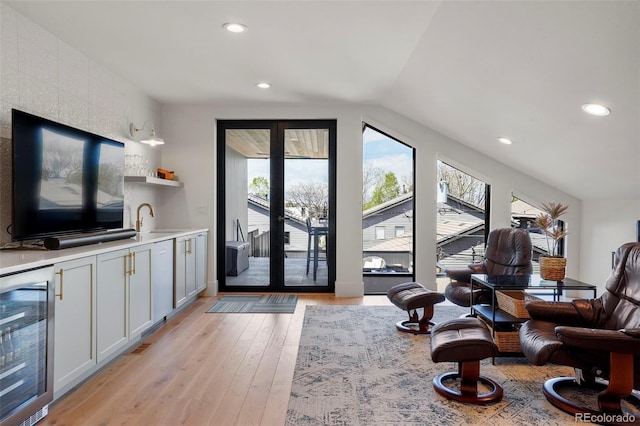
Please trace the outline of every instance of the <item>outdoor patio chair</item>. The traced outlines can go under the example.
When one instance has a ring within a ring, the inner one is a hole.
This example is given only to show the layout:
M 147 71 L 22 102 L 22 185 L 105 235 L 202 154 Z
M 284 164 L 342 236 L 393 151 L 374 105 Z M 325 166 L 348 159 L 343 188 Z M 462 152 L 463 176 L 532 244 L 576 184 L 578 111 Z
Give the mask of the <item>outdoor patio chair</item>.
M 317 275 L 318 265 L 320 261 L 326 261 L 326 252 L 320 248 L 320 237 L 328 235 L 328 229 L 327 225 L 321 225 L 315 226 L 311 224 L 311 219 L 307 217 L 306 221 L 308 236 L 307 258 L 306 267 L 306 275 L 308 275 L 311 262 L 313 262 L 313 280 L 316 281 Z

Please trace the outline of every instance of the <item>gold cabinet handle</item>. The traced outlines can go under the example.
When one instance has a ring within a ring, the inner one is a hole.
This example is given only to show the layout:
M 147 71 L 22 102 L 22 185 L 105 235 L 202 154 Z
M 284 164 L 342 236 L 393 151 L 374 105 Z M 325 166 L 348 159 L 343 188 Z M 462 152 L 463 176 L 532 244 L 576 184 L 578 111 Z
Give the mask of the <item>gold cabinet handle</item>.
M 125 260 L 125 275 L 132 275 L 133 267 L 132 255 L 133 254 L 129 253 L 124 256 Z M 130 267 L 130 269 L 126 269 L 129 267 Z
M 131 252 L 132 258 L 132 268 L 131 275 L 135 275 L 136 273 L 136 254 L 134 251 L 132 254 Z
M 192 254 L 192 239 L 190 238 L 185 241 L 185 246 L 187 242 L 188 243 L 188 247 L 187 254 Z
M 55 275 L 59 275 L 60 277 L 60 293 L 53 296 L 58 297 L 62 302 L 63 298 L 63 274 L 64 270 L 62 268 L 58 271 L 60 272 L 55 272 Z

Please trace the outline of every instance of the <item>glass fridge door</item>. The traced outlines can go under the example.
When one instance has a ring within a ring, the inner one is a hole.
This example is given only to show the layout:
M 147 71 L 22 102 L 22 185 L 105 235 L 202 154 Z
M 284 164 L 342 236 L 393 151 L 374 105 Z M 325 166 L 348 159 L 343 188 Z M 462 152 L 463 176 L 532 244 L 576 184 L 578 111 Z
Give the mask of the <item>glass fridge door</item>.
M 53 291 L 49 286 L 53 285 L 51 267 L 8 276 L 0 277 L 0 423 L 10 418 L 18 420 L 27 418 L 51 401 L 51 393 L 52 383 L 50 379 L 51 368 L 48 364 L 52 357 L 48 355 L 53 337 L 50 333 L 51 328 L 48 318 L 52 317 Z

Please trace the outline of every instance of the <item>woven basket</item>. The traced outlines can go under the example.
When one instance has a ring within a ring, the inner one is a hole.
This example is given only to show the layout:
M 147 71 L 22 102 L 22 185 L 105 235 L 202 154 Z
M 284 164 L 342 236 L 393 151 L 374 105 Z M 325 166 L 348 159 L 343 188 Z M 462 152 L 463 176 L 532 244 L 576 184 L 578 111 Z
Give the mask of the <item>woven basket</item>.
M 539 258 L 540 268 L 540 274 L 542 279 L 547 280 L 559 281 L 565 279 L 566 262 L 566 258 L 562 257 L 550 257 L 542 256 Z
M 525 302 L 532 300 L 543 300 L 535 296 L 520 290 L 507 290 L 503 291 L 496 291 L 495 293 L 499 308 L 504 311 L 518 318 L 531 318 L 525 307 Z
M 511 352 L 518 353 L 522 352 L 519 340 L 519 334 L 517 330 L 509 331 L 497 331 L 493 332 L 492 326 L 489 326 L 494 338 L 494 340 L 500 352 Z

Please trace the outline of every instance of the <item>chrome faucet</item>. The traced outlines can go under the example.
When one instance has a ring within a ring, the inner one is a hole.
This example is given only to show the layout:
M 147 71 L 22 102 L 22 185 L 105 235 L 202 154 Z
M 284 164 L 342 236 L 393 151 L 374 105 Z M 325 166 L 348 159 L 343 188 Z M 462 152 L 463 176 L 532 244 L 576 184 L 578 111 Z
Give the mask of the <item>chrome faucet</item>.
M 149 208 L 151 217 L 154 217 L 154 213 L 153 208 L 150 203 L 142 203 L 137 209 L 136 232 L 140 232 L 143 224 L 142 218 L 140 216 L 140 211 L 142 207 L 146 206 Z

